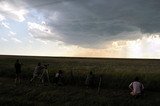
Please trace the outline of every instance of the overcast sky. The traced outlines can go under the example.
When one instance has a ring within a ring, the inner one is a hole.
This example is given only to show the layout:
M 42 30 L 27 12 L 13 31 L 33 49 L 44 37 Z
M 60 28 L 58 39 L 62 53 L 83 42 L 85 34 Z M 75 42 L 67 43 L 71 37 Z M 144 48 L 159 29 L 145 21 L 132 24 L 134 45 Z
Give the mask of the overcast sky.
M 160 0 L 0 0 L 0 54 L 25 55 L 32 55 L 55 56 L 65 56 L 88 57 L 107 57 L 130 58 L 160 58 Z

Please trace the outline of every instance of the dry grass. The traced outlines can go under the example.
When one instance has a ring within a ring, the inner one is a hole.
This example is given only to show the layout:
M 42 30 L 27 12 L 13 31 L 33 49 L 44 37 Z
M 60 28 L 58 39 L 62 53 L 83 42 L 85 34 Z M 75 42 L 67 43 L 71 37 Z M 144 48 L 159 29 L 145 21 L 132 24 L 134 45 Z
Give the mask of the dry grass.
M 160 60 L 134 59 L 115 59 L 83 58 L 75 58 L 41 57 L 35 57 L 13 56 L 0 56 L 0 70 L 1 82 L 0 95 L 1 93 L 0 101 L 2 105 L 6 105 L 8 103 L 18 105 L 46 105 L 44 104 L 51 105 L 65 105 L 69 106 L 76 105 L 104 105 L 108 106 L 119 105 L 121 106 L 128 105 L 132 106 L 139 105 L 145 106 L 148 105 L 158 106 L 160 103 L 159 95 L 160 87 L 160 82 L 159 84 L 160 78 Z M 51 82 L 52 84 L 54 80 L 54 74 L 59 70 L 63 70 L 65 75 L 65 87 L 56 87 L 52 85 L 50 86 L 37 85 L 31 86 L 28 82 L 32 75 L 34 68 L 39 61 L 45 64 L 49 64 L 49 70 Z M 144 98 L 136 100 L 132 98 L 128 95 L 129 91 L 128 90 L 128 86 L 129 84 L 135 76 L 139 76 L 144 85 L 146 89 L 146 94 Z M 14 63 L 16 59 L 20 59 L 23 63 L 22 72 L 23 81 L 21 85 L 17 86 L 12 86 L 14 85 L 13 80 L 15 76 Z M 93 71 L 95 75 L 95 89 L 86 89 L 84 86 L 84 82 L 86 75 L 89 71 Z M 99 75 L 102 75 L 102 91 L 100 95 L 97 94 L 97 88 L 99 79 Z M 74 78 L 71 79 L 71 70 Z M 2 79 L 9 79 L 10 80 L 4 80 Z

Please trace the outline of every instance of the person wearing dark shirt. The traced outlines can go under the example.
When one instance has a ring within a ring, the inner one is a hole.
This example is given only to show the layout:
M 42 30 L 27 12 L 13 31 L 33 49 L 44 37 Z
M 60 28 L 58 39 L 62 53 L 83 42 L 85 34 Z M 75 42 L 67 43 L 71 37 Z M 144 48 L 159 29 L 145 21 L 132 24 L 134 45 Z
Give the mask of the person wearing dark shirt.
M 21 75 L 20 77 L 21 73 L 21 68 L 22 64 L 20 62 L 18 58 L 15 63 L 15 67 L 16 73 L 15 83 L 17 83 L 17 80 L 19 84 L 21 81 Z
M 91 70 L 90 72 L 87 76 L 85 81 L 85 85 L 88 87 L 93 87 L 94 85 L 94 76 Z
M 56 73 L 55 77 L 55 81 L 56 85 L 63 85 L 64 83 L 63 84 L 64 79 L 63 72 L 64 71 L 60 70 Z

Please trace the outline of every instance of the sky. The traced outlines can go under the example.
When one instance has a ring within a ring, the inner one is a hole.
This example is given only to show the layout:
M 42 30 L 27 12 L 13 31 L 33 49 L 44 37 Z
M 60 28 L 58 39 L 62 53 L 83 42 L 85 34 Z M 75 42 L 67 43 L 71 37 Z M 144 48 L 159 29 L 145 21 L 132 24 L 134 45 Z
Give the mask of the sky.
M 0 0 L 0 54 L 11 55 L 21 55 L 44 56 L 54 56 L 77 57 L 83 57 L 126 58 L 153 58 L 160 59 L 160 0 Z

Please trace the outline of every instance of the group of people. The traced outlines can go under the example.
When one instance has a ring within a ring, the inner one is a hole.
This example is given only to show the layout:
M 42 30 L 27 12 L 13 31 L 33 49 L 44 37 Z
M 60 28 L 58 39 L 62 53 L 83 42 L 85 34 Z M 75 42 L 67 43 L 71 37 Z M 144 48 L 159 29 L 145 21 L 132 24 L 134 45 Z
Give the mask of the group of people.
M 45 82 L 43 81 L 47 81 L 49 84 L 50 82 L 49 76 L 48 69 L 49 64 L 45 65 L 47 64 L 43 65 L 39 62 L 35 68 L 33 73 L 33 77 L 31 78 L 30 82 L 34 82 L 32 81 L 36 78 L 40 79 L 43 84 Z M 58 85 L 63 85 L 63 74 L 62 70 L 59 70 L 55 75 L 55 82 L 54 83 Z
M 43 65 L 39 62 L 35 68 L 33 73 L 33 77 L 31 78 L 30 82 L 34 82 L 32 81 L 36 78 L 40 79 L 42 83 L 44 83 L 44 79 L 47 79 L 48 83 L 50 83 L 49 75 L 48 71 L 47 67 L 48 69 L 49 64 L 45 65 L 47 64 Z M 141 82 L 140 82 L 138 77 L 135 77 L 134 81 L 129 84 L 129 87 L 131 91 L 130 94 L 135 97 L 141 96 L 143 94 L 144 86 Z M 21 80 L 20 76 L 21 72 L 21 68 L 23 64 L 17 59 L 15 63 L 16 74 L 15 83 L 19 83 L 21 82 L 20 78 Z M 94 76 L 92 70 L 87 76 L 85 81 L 85 85 L 88 87 L 93 87 L 94 83 Z M 63 85 L 63 81 L 64 75 L 63 77 L 63 72 L 64 71 L 60 70 L 55 74 L 55 84 L 59 85 Z M 99 85 L 101 83 L 101 79 L 100 81 Z
M 39 62 L 35 68 L 33 72 L 33 76 L 30 81 L 30 83 L 34 81 L 35 79 L 39 79 L 42 83 L 45 83 L 47 81 L 49 84 L 50 82 L 50 81 L 48 69 L 49 64 L 45 64 L 43 65 Z M 16 84 L 21 82 L 21 70 L 22 64 L 19 60 L 18 58 L 15 63 L 16 76 L 15 81 Z M 60 70 L 55 74 L 55 84 L 59 85 L 63 85 L 63 72 L 64 71 Z

